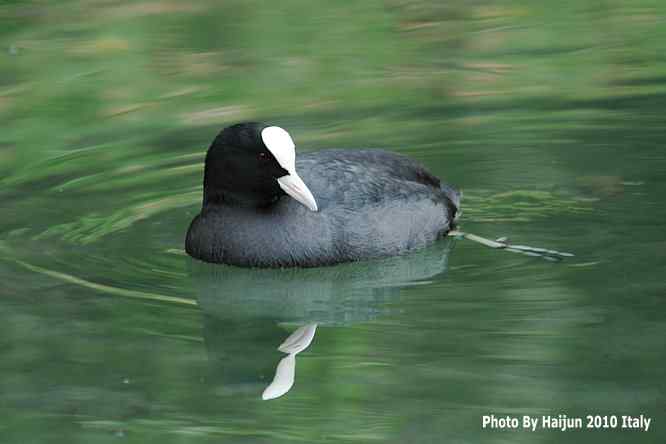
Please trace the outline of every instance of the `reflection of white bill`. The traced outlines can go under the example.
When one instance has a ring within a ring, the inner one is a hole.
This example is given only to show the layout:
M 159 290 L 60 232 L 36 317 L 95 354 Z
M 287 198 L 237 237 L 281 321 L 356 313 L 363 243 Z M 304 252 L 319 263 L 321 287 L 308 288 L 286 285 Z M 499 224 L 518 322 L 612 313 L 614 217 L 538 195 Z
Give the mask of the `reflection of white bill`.
M 306 349 L 311 343 L 314 337 L 317 325 L 315 322 L 298 328 L 278 347 L 278 350 L 289 354 L 278 363 L 273 381 L 262 393 L 262 399 L 267 400 L 274 399 L 283 395 L 291 389 L 294 383 L 295 375 L 295 360 L 296 354 Z
M 277 366 L 274 378 L 270 385 L 266 388 L 262 394 L 262 400 L 268 400 L 273 399 L 281 396 L 288 392 L 294 384 L 295 372 L 295 354 L 289 354 L 280 361 Z
M 313 323 L 297 328 L 277 349 L 285 353 L 296 354 L 306 349 L 310 344 L 315 334 L 317 323 Z

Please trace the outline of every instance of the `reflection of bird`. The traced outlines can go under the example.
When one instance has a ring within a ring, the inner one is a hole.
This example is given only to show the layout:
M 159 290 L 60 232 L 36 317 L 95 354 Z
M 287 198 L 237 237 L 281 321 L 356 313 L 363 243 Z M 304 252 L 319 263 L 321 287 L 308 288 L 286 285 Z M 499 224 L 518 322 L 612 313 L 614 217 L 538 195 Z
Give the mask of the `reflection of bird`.
M 294 268 L 284 269 L 246 269 L 192 261 L 190 265 L 192 277 L 198 290 L 198 303 L 205 316 L 215 318 L 222 328 L 230 322 L 248 322 L 252 320 L 271 320 L 275 323 L 294 323 L 301 324 L 315 322 L 321 325 L 336 325 L 361 322 L 373 319 L 385 311 L 387 302 L 395 301 L 402 287 L 420 285 L 444 274 L 448 263 L 448 258 L 455 241 L 448 239 L 412 254 L 356 263 L 342 264 L 331 267 L 307 269 Z
M 210 383 L 218 383 L 225 391 L 239 395 L 244 392 L 251 396 L 259 396 L 268 386 L 275 372 L 276 384 L 264 395 L 267 399 L 278 396 L 293 383 L 293 371 L 296 365 L 294 354 L 302 351 L 314 335 L 314 326 L 324 329 L 332 326 L 351 325 L 372 320 L 389 312 L 398 300 L 401 288 L 420 284 L 444 277 L 450 251 L 454 241 L 450 239 L 436 244 L 412 254 L 323 268 L 249 269 L 191 261 L 193 285 L 198 289 L 198 304 L 203 314 L 203 333 L 210 365 Z M 287 331 L 299 325 L 306 325 L 307 329 L 295 331 L 286 341 Z M 281 368 L 276 369 L 277 362 L 284 362 Z M 281 355 L 278 349 L 288 356 Z
M 295 376 L 295 359 L 296 355 L 307 348 L 313 340 L 317 325 L 316 323 L 312 323 L 303 326 L 294 331 L 278 348 L 277 350 L 289 354 L 278 363 L 273 381 L 264 390 L 262 394 L 262 399 L 267 400 L 276 398 L 281 396 L 288 392 L 293 385 Z
M 295 157 L 294 143 L 288 133 L 281 128 L 257 123 L 245 123 L 228 127 L 217 136 L 207 152 L 204 175 L 204 194 L 202 211 L 192 222 L 187 234 L 186 249 L 191 256 L 205 261 L 257 267 L 314 266 L 396 255 L 426 246 L 451 229 L 459 206 L 460 194 L 411 159 L 381 150 L 326 150 Z

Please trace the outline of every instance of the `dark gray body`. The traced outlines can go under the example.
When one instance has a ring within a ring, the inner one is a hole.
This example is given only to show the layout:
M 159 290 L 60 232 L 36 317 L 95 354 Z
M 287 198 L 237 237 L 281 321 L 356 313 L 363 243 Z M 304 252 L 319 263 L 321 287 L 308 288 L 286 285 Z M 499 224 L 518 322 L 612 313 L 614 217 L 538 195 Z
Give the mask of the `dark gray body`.
M 294 199 L 286 195 L 270 206 L 263 208 L 232 206 L 223 203 L 206 205 L 193 221 L 187 233 L 186 248 L 188 254 L 204 261 L 251 267 L 309 267 L 396 255 L 426 246 L 451 229 L 459 203 L 459 194 L 449 186 L 440 184 L 439 180 L 409 158 L 381 150 L 327 150 L 298 155 L 295 169 L 316 198 L 319 212 L 312 212 Z

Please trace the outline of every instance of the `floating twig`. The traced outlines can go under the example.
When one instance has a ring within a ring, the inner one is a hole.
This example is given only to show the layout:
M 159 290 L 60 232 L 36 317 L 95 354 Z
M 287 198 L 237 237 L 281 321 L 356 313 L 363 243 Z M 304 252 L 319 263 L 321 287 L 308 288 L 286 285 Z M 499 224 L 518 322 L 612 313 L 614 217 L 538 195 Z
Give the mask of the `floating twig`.
M 500 249 L 533 257 L 539 257 L 551 261 L 559 261 L 566 257 L 573 257 L 575 254 L 549 249 L 536 247 L 532 247 L 524 245 L 516 245 L 508 243 L 508 238 L 502 237 L 493 240 L 470 233 L 457 230 L 453 230 L 448 233 L 449 236 L 467 239 L 491 248 Z

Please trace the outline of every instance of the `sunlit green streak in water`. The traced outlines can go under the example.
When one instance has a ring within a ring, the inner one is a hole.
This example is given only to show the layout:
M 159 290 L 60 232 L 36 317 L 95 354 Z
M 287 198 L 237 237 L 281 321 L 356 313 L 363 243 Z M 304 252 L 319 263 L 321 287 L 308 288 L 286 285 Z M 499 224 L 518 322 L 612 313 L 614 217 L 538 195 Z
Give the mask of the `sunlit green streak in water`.
M 151 293 L 135 291 L 103 285 L 88 281 L 66 274 L 32 265 L 22 261 L 16 260 L 15 262 L 25 268 L 33 272 L 45 275 L 58 280 L 63 281 L 68 283 L 85 287 L 97 292 L 102 293 L 130 298 L 142 299 L 150 301 L 174 303 L 179 304 L 197 306 L 197 301 L 180 298 Z

